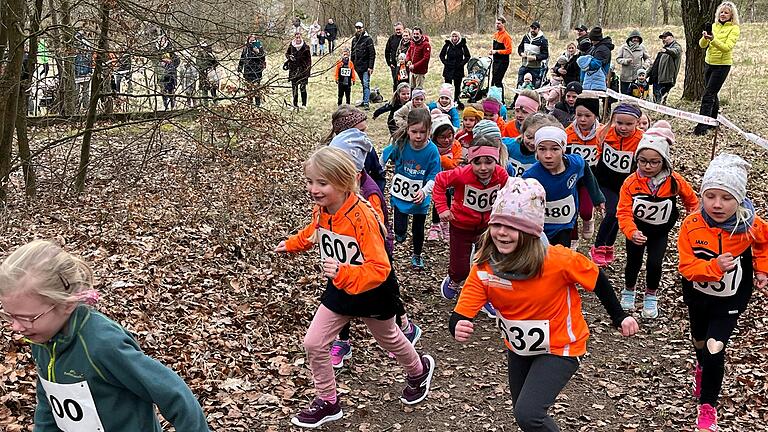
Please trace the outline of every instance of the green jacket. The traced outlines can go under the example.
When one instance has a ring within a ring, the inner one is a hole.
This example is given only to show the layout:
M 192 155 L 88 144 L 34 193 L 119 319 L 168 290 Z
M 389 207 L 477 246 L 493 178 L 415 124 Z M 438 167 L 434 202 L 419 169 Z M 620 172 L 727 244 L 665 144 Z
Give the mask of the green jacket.
M 730 21 L 722 24 L 718 21 L 713 24 L 712 29 L 713 40 L 709 41 L 703 37 L 699 40 L 699 46 L 707 49 L 705 60 L 706 63 L 712 65 L 733 65 L 732 55 L 733 49 L 739 38 L 740 32 L 739 26 L 735 25 Z
M 157 405 L 161 413 L 178 431 L 191 432 L 208 432 L 209 428 L 199 403 L 185 383 L 175 372 L 143 353 L 136 342 L 125 329 L 105 316 L 86 306 L 80 305 L 73 312 L 65 329 L 45 344 L 32 343 L 32 352 L 38 371 L 37 396 L 37 405 L 34 418 L 36 432 L 59 431 L 45 390 L 40 382 L 40 378 L 59 384 L 72 384 L 87 381 L 95 405 L 105 432 L 122 431 L 158 432 L 163 431 L 153 409 L 153 404 Z

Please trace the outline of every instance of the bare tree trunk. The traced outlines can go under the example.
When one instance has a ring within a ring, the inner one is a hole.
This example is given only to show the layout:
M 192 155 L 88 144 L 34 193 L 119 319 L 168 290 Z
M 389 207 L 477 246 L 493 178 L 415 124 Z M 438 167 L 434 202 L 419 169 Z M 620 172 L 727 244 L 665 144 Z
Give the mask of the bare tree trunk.
M 443 20 L 443 26 L 446 26 L 448 18 L 449 13 L 448 4 L 448 0 L 443 0 L 444 15 Z
M 478 33 L 482 33 L 486 31 L 484 24 L 483 16 L 485 15 L 486 4 L 485 0 L 476 0 L 475 9 L 475 31 Z
M 96 62 L 93 72 L 90 93 L 91 93 L 81 148 L 80 161 L 75 183 L 76 192 L 82 192 L 84 189 L 87 170 L 90 159 L 90 148 L 93 126 L 95 121 L 97 105 L 101 93 L 101 88 L 103 77 L 103 66 L 107 60 L 108 39 L 109 27 L 109 19 L 110 9 L 105 0 L 101 0 L 100 5 L 101 25 Z
M 604 25 L 605 20 L 606 4 L 606 0 L 597 0 L 597 22 L 599 26 L 603 27 Z
M 75 89 L 73 53 L 73 33 L 71 25 L 71 6 L 68 0 L 59 0 L 58 8 L 54 3 L 55 0 L 49 0 L 49 9 L 54 12 L 51 13 L 56 38 L 54 43 L 57 68 L 59 72 L 60 81 L 57 93 L 58 110 L 60 115 L 72 115 L 75 111 Z M 60 23 L 62 30 L 59 31 L 58 22 L 60 16 Z
M 669 24 L 670 12 L 670 7 L 669 0 L 661 0 L 662 11 L 663 15 L 663 25 L 666 25 L 665 26 Z
M 682 98 L 693 101 L 701 99 L 704 91 L 704 82 L 703 77 L 705 50 L 699 47 L 698 42 L 705 27 L 711 21 L 717 6 L 720 0 L 681 0 L 681 9 L 686 12 L 682 16 L 686 41 L 685 60 L 685 77 Z
M 3 122 L 0 126 L 0 204 L 7 202 L 7 193 L 6 186 L 10 173 L 12 150 L 12 143 L 15 130 L 15 124 L 17 113 L 20 90 L 20 81 L 24 49 L 24 36 L 21 30 L 25 25 L 25 19 L 26 10 L 24 0 L 5 0 L 2 10 L 2 25 L 6 30 L 6 38 L 0 42 L 4 43 L 6 48 L 8 61 L 0 78 L 0 95 L 5 95 L 4 97 L 0 96 L 0 118 Z
M 505 4 L 505 0 L 497 0 L 496 15 L 496 17 L 501 16 L 503 16 L 505 11 L 504 9 Z M 514 15 L 514 9 L 513 11 L 513 17 Z
M 563 9 L 561 22 L 559 36 L 560 39 L 566 39 L 571 31 L 571 26 L 573 7 L 573 0 L 562 0 L 562 7 Z
M 658 18 L 659 0 L 651 0 L 651 8 L 650 19 L 651 25 L 655 26 L 658 25 Z

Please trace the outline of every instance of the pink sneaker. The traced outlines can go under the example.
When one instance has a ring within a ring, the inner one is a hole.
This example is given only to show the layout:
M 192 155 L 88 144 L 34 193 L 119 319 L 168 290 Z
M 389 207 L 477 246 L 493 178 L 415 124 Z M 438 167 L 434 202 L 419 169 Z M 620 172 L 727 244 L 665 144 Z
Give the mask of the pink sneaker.
M 590 257 L 595 264 L 601 267 L 606 265 L 605 256 L 604 246 L 597 247 L 593 245 L 590 249 Z
M 427 241 L 439 241 L 442 234 L 442 231 L 440 225 L 436 224 L 432 224 L 429 229 L 428 232 L 427 237 Z
M 604 255 L 605 263 L 606 265 L 610 265 L 614 260 L 615 259 L 614 254 L 614 247 L 612 246 L 604 246 Z
M 440 226 L 442 233 L 443 238 L 446 243 L 449 243 L 450 239 L 450 235 L 449 224 L 448 222 L 440 222 Z
M 715 408 L 708 404 L 703 404 L 699 406 L 699 412 L 697 422 L 696 424 L 699 432 L 717 432 L 719 429 L 717 425 L 717 416 Z
M 697 363 L 694 370 L 694 380 L 693 395 L 697 400 L 700 396 L 701 392 L 702 374 L 702 370 L 701 366 Z

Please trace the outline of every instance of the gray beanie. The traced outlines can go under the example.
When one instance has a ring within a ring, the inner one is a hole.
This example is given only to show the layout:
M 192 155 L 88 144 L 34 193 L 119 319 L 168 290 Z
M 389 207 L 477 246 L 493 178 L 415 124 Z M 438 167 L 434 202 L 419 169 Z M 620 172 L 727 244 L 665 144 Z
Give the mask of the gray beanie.
M 669 145 L 668 140 L 662 136 L 647 134 L 646 132 L 643 136 L 638 145 L 635 155 L 635 159 L 642 150 L 649 149 L 656 151 L 662 158 L 665 161 L 668 168 L 672 170 L 672 164 L 669 155 Z
M 495 122 L 488 120 L 482 120 L 477 123 L 473 129 L 473 143 L 477 141 L 481 137 L 495 138 L 496 139 L 501 140 L 501 132 L 498 126 Z
M 746 197 L 746 193 L 748 170 L 752 166 L 740 157 L 736 155 L 728 153 L 721 153 L 711 161 L 703 177 L 700 192 L 703 193 L 707 190 L 712 189 L 721 189 L 733 195 L 739 203 L 743 203 Z
M 330 146 L 338 148 L 342 150 L 349 155 L 355 166 L 358 171 L 362 171 L 364 167 L 365 161 L 368 154 L 372 149 L 372 143 L 365 133 L 356 128 L 351 128 L 338 133 L 331 141 Z

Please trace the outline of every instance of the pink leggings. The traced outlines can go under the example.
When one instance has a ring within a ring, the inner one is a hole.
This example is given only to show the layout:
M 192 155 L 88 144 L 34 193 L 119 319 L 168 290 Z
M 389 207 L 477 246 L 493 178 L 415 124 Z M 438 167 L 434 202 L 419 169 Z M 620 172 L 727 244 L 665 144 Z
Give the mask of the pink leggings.
M 345 324 L 355 317 L 336 314 L 321 304 L 318 308 L 304 339 L 304 344 L 313 378 L 317 396 L 325 400 L 333 400 L 336 396 L 336 384 L 334 371 L 331 364 L 329 350 L 336 336 Z M 409 376 L 419 376 L 423 371 L 421 358 L 397 325 L 394 317 L 385 320 L 380 320 L 372 318 L 361 318 L 381 347 L 395 355 L 396 359 Z
M 579 212 L 580 216 L 583 221 L 588 221 L 593 218 L 593 214 L 594 206 L 588 191 L 585 186 L 578 186 L 579 202 Z M 571 239 L 575 240 L 579 238 L 578 221 L 576 221 L 571 235 Z

